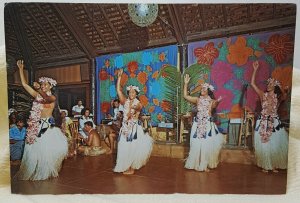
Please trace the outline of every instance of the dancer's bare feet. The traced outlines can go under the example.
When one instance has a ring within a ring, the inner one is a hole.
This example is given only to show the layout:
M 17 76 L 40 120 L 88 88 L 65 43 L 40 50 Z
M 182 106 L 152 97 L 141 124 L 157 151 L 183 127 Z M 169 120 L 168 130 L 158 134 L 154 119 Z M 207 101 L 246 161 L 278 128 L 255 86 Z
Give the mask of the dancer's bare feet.
M 276 169 L 273 169 L 272 172 L 276 173 L 280 172 Z
M 207 168 L 206 170 L 205 168 L 205 172 L 209 172 L 211 170 Z
M 130 175 L 134 174 L 134 169 L 131 168 L 129 169 L 122 173 L 125 175 Z
M 108 154 L 112 154 L 113 151 L 110 149 L 105 153 Z
M 262 169 L 262 172 L 267 173 L 268 173 L 268 170 Z

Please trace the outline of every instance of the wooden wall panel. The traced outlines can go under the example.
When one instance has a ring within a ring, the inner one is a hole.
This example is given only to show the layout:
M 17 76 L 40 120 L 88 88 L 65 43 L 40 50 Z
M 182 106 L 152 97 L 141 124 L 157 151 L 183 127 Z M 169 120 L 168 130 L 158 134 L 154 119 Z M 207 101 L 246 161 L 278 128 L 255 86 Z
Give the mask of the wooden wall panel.
M 36 72 L 35 77 L 36 75 L 36 81 L 39 77 L 44 76 L 51 77 L 55 79 L 56 79 L 58 84 L 71 83 L 81 82 L 81 75 L 80 66 L 79 64 L 77 65 L 73 65 L 61 67 L 52 68 L 44 69 L 38 69 Z
M 84 81 L 90 81 L 90 75 L 89 77 L 90 72 L 90 69 L 88 64 L 80 64 L 81 76 L 81 80 Z
M 18 69 L 13 75 L 14 80 L 13 84 L 21 84 L 20 76 L 19 71 Z M 26 81 L 28 81 L 28 70 L 24 69 L 24 73 Z

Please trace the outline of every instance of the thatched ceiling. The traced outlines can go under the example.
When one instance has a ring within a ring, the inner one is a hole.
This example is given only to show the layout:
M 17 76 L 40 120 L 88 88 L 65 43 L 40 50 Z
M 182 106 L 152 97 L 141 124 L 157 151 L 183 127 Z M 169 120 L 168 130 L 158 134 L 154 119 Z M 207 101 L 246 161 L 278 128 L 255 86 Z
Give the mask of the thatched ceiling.
M 186 44 L 192 41 L 262 31 L 295 26 L 296 14 L 296 4 L 160 4 L 158 16 L 154 23 L 145 28 L 138 27 L 132 23 L 128 14 L 127 4 L 65 4 L 43 3 L 15 3 L 6 5 L 5 10 L 5 33 L 7 54 L 13 59 L 24 58 L 34 67 L 40 68 L 71 63 L 80 63 L 87 61 L 96 56 L 111 53 L 135 51 L 151 47 L 162 46 L 170 44 Z

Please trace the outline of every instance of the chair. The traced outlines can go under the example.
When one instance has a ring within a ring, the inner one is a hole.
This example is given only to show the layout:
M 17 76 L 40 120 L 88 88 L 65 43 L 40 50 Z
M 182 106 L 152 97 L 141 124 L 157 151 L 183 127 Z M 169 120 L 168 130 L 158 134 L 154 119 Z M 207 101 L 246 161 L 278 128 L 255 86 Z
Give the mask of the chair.
M 73 141 L 75 141 L 75 149 L 76 151 L 79 145 L 79 141 L 78 130 L 78 122 L 74 122 L 70 124 L 69 123 L 69 127 L 71 134 L 71 138 L 72 136 Z

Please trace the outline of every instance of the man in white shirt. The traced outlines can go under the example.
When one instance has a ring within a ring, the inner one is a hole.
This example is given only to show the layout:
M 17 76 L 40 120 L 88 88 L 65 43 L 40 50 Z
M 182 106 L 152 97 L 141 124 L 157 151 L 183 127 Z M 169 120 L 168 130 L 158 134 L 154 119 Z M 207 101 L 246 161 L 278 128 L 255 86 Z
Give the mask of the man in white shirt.
M 73 106 L 72 109 L 72 116 L 73 114 L 74 118 L 79 117 L 81 116 L 81 112 L 83 108 L 84 110 L 84 106 L 82 104 L 82 100 L 78 100 L 78 101 L 77 105 Z

